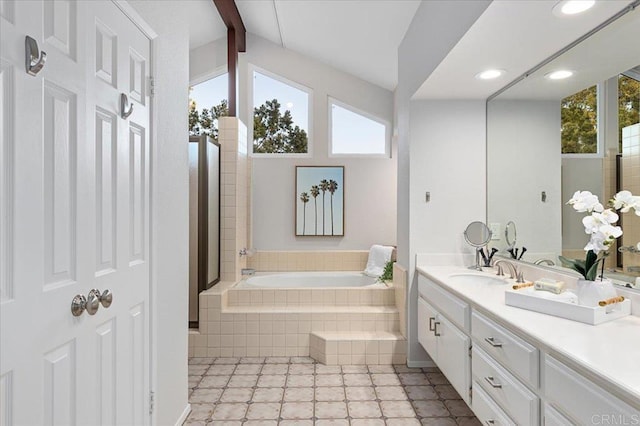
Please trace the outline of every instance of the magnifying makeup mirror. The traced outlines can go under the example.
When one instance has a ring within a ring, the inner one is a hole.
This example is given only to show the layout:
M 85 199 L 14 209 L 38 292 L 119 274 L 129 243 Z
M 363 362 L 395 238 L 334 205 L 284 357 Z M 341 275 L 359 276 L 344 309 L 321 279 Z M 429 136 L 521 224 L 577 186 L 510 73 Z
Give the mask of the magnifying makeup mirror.
M 517 235 L 516 226 L 514 222 L 513 221 L 509 221 L 506 225 L 505 230 L 505 239 L 507 246 L 507 248 L 512 249 L 515 247 L 517 239 Z
M 491 239 L 492 233 L 485 223 L 478 221 L 474 221 L 468 225 L 464 232 L 465 241 L 470 245 L 476 248 L 476 264 L 468 268 L 481 271 L 480 256 L 480 252 L 484 246 L 488 244 Z

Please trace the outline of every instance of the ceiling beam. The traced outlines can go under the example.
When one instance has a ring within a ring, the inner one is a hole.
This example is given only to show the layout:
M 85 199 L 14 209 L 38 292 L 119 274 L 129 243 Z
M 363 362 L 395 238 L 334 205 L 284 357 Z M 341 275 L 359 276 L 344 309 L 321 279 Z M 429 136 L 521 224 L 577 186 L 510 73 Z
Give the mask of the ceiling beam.
M 236 40 L 235 44 L 238 52 L 246 52 L 246 29 L 243 22 L 234 0 L 213 0 L 214 3 L 223 21 L 228 29 L 234 29 Z
M 238 52 L 246 52 L 246 29 L 238 10 L 234 0 L 213 0 L 214 3 L 221 17 L 227 28 L 227 56 L 228 78 L 228 111 L 230 117 L 237 117 L 237 113 L 238 107 L 237 103 L 238 95 L 237 75 L 238 67 Z

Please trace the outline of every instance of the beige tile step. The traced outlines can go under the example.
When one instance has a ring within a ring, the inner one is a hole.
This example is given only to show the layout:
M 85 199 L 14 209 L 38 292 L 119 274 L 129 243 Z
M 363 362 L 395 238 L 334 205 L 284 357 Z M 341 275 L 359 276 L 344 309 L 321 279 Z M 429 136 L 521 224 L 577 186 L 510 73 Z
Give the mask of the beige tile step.
M 308 314 L 325 313 L 332 313 L 336 314 L 343 313 L 358 313 L 362 314 L 371 313 L 395 313 L 399 310 L 394 306 L 363 306 L 359 305 L 355 306 L 351 305 L 329 306 L 320 305 L 314 306 L 301 306 L 279 305 L 274 305 L 270 306 L 228 306 L 221 309 L 221 313 L 243 313 L 247 314 L 262 313 L 304 313 Z
M 206 318 L 206 322 L 201 327 L 201 331 L 206 334 L 229 334 L 233 330 L 246 328 L 255 330 L 258 326 L 259 334 L 266 333 L 281 334 L 283 326 L 289 330 L 295 329 L 297 333 L 308 333 L 316 331 L 396 331 L 400 330 L 400 316 L 397 308 L 388 306 L 353 306 L 339 307 L 335 306 L 293 307 L 289 306 L 279 307 L 266 307 L 226 307 L 221 310 L 209 309 Z M 247 334 L 255 334 L 247 330 Z
M 331 305 L 344 306 L 349 305 L 354 306 L 358 305 L 371 306 L 390 306 L 395 305 L 395 289 L 391 287 L 376 288 L 346 289 L 343 288 L 309 289 L 296 288 L 292 289 L 259 289 L 231 288 L 226 293 L 226 305 L 231 306 L 262 306 L 281 305 L 300 306 Z
M 322 363 L 329 365 L 360 364 L 402 364 L 406 362 L 406 340 L 399 332 L 393 331 L 315 331 L 310 333 L 309 346 L 310 356 Z

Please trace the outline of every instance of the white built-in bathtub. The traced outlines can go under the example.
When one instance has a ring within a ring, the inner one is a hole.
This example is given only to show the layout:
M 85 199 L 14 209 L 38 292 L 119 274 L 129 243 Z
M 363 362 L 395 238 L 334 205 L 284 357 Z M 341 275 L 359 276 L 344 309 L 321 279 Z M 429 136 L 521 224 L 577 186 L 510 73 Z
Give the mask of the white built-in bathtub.
M 286 288 L 357 288 L 361 287 L 374 288 L 386 288 L 386 284 L 378 283 L 376 278 L 367 276 L 360 272 L 284 272 L 282 273 L 276 273 L 260 274 L 250 277 L 240 282 L 234 287 L 239 288 L 263 288 L 267 289 Z

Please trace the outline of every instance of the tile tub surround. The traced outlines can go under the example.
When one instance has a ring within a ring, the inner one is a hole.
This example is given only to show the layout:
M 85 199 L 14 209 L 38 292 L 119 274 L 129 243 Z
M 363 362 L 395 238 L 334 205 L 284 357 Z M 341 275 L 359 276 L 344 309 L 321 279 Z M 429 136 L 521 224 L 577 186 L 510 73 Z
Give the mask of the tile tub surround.
M 367 263 L 369 250 L 318 251 L 264 251 L 258 250 L 255 254 L 247 259 L 247 267 L 260 271 L 270 272 L 277 271 L 363 271 Z
M 400 334 L 399 314 L 395 304 L 395 292 L 394 288 L 370 289 L 299 289 L 272 290 L 266 289 L 233 289 L 234 283 L 221 283 L 200 294 L 200 329 L 189 331 L 189 356 L 204 357 L 280 356 L 308 356 L 310 352 L 310 334 L 317 332 L 339 332 L 352 334 L 339 338 L 349 342 L 371 337 L 378 333 L 383 336 L 396 335 L 391 351 L 387 351 L 387 344 L 379 345 L 384 350 L 369 354 L 369 363 L 404 363 L 406 358 L 405 352 L 406 340 Z M 366 357 L 356 361 L 363 364 Z M 365 355 L 355 351 L 355 355 Z
M 347 365 L 325 366 L 305 357 L 259 357 L 255 358 L 192 358 L 189 362 L 189 397 L 192 410 L 185 425 L 254 425 L 350 425 L 357 426 L 396 425 L 481 425 L 437 368 L 410 369 L 402 365 Z

